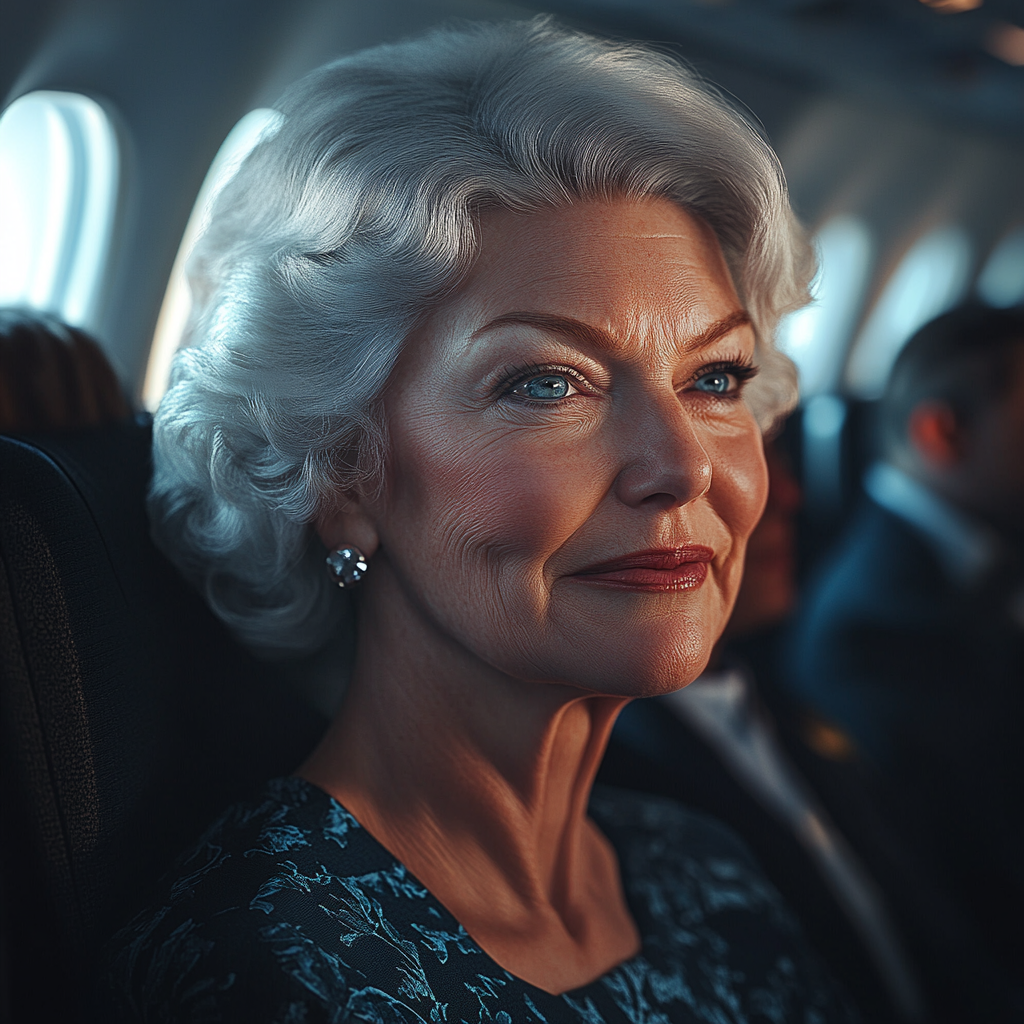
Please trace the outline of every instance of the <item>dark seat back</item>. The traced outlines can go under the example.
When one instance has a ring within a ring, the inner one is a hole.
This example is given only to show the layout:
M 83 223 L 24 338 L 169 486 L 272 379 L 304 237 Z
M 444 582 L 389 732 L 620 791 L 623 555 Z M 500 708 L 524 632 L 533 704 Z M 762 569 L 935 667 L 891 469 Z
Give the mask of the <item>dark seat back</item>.
M 151 543 L 143 504 L 149 473 L 150 428 L 142 421 L 69 434 L 26 439 L 0 438 L 0 675 L 3 739 L 3 924 L 9 1011 L 13 1020 L 83 1019 L 98 947 L 147 899 L 156 879 L 222 808 L 272 776 L 292 772 L 321 734 L 327 721 L 282 680 L 278 671 L 240 648 Z

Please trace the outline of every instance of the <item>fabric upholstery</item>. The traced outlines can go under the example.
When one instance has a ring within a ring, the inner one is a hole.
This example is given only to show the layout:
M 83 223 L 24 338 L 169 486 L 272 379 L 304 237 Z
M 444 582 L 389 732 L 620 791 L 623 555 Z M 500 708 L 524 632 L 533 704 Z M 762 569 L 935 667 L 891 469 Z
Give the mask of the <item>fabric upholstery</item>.
M 285 683 L 277 666 L 257 660 L 236 643 L 150 542 L 143 501 L 149 473 L 150 425 L 141 420 L 78 432 L 26 438 L 0 437 L 0 673 L 3 749 L 3 930 L 13 1020 L 83 1019 L 97 948 L 150 896 L 161 873 L 224 807 L 258 789 L 267 778 L 292 772 L 319 737 L 327 721 Z

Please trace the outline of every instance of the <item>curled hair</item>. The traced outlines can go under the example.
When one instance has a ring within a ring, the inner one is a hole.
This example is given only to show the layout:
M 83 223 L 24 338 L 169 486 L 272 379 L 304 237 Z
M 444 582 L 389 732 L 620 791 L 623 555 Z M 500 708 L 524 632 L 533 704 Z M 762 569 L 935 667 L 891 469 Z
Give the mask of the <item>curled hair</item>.
M 378 411 L 382 391 L 406 337 L 467 274 L 478 248 L 476 214 L 493 207 L 528 213 L 587 199 L 663 197 L 701 217 L 716 234 L 739 295 L 755 326 L 761 373 L 748 389 L 748 400 L 764 428 L 796 400 L 793 367 L 770 344 L 780 315 L 804 303 L 814 258 L 789 208 L 785 179 L 777 158 L 755 129 L 715 92 L 672 58 L 642 47 L 605 41 L 538 20 L 440 30 L 415 40 L 364 51 L 317 69 L 285 93 L 279 130 L 261 140 L 217 199 L 210 224 L 189 262 L 194 314 L 155 422 L 155 472 L 150 501 L 155 539 L 243 641 L 257 647 L 309 652 L 326 640 L 340 611 L 309 525 L 341 489 L 379 478 L 386 447 Z

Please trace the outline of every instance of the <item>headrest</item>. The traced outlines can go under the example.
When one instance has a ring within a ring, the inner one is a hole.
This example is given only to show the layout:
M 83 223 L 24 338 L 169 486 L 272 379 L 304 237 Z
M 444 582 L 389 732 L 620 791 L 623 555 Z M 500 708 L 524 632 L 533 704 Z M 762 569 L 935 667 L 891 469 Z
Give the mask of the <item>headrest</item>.
M 237 644 L 151 543 L 143 502 L 150 470 L 150 427 L 147 419 L 77 432 L 27 438 L 0 437 L 0 683 L 3 687 L 4 789 L 25 830 L 4 858 L 36 857 L 55 909 L 56 923 L 70 947 L 86 956 L 148 898 L 149 890 L 174 858 L 228 804 L 258 787 L 266 778 L 294 771 L 327 725 L 271 664 L 260 662 Z

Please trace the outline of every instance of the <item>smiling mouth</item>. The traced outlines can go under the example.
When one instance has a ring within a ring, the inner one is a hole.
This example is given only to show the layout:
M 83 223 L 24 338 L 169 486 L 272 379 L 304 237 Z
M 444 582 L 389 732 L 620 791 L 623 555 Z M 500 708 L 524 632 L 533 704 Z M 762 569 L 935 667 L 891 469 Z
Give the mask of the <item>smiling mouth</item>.
M 592 566 L 573 574 L 574 578 L 586 583 L 614 589 L 657 592 L 690 590 L 698 588 L 706 579 L 709 564 L 714 556 L 713 550 L 702 545 L 675 549 L 661 549 L 638 552 Z

